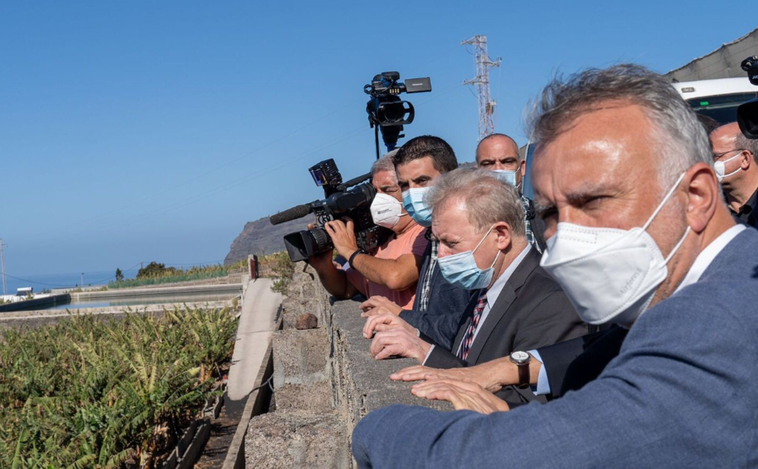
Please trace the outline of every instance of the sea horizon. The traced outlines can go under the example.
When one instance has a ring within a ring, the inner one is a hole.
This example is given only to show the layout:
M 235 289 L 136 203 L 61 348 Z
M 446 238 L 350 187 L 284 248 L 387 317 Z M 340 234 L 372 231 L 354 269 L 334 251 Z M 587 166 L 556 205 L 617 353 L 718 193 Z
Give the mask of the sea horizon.
M 72 288 L 84 286 L 89 286 L 106 285 L 111 281 L 115 281 L 115 269 L 111 270 L 91 271 L 84 271 L 84 284 L 81 283 L 82 272 L 24 275 L 14 276 L 6 275 L 7 295 L 11 295 L 16 294 L 18 288 L 29 287 L 33 287 L 35 294 L 49 289 Z M 135 277 L 139 269 L 135 268 L 130 271 L 123 271 L 124 279 L 130 279 Z M 0 294 L 3 293 L 1 289 L 3 285 L 0 285 Z

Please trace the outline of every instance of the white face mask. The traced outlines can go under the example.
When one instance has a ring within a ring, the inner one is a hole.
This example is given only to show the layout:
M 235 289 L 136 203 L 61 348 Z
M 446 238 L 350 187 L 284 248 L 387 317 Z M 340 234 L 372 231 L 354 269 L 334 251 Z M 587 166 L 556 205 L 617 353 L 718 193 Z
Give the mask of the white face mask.
M 400 217 L 408 214 L 402 213 L 403 206 L 397 199 L 387 194 L 381 193 L 377 193 L 370 207 L 372 218 L 375 224 L 387 228 L 392 229 L 398 224 Z
M 716 161 L 714 164 L 714 170 L 717 176 L 718 181 L 720 182 L 724 179 L 733 175 L 737 173 L 742 169 L 741 166 L 734 171 L 728 174 L 725 174 L 725 165 L 726 163 L 739 157 L 743 154 L 740 151 L 740 153 L 726 160 L 722 161 Z
M 546 241 L 547 247 L 542 257 L 540 264 L 561 286 L 584 322 L 595 325 L 611 321 L 628 327 L 648 308 L 657 288 L 667 277 L 667 263 L 682 245 L 690 230 L 689 225 L 679 242 L 665 259 L 656 243 L 646 231 L 653 220 L 672 195 L 684 177 L 683 173 L 658 206 L 644 226 L 628 230 L 588 227 L 567 223 L 558 223 L 556 234 Z

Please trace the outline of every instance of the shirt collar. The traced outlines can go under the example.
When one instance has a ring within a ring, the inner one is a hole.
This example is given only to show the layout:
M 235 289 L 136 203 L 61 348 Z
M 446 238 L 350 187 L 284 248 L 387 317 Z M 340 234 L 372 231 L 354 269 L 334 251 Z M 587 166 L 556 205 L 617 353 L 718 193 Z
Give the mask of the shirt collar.
M 727 230 L 709 244 L 697 257 L 685 277 L 674 292 L 675 294 L 684 288 L 697 282 L 703 273 L 710 265 L 715 258 L 727 245 L 734 238 L 742 231 L 747 228 L 743 225 L 738 224 Z
M 501 275 L 494 282 L 487 292 L 487 303 L 491 309 L 499 296 L 503 288 L 514 272 L 529 252 L 531 250 L 531 246 L 528 242 L 526 246 L 522 251 L 511 263 Z

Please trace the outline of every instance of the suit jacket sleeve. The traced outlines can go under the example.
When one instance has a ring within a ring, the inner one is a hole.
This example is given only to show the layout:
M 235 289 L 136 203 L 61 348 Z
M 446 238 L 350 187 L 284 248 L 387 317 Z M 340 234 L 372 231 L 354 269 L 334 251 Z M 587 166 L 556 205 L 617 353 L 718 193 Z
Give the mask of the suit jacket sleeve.
M 597 341 L 607 334 L 610 330 L 604 330 L 590 334 L 537 349 L 542 359 L 542 365 L 546 372 L 551 391 L 550 398 L 559 398 L 562 394 L 563 384 L 565 380 L 569 367 L 574 360 L 581 355 Z M 611 330 L 621 329 L 615 327 Z
M 446 282 L 437 271 L 437 278 L 432 287 L 432 297 L 427 311 L 411 310 L 403 310 L 400 314 L 400 318 L 419 330 L 423 334 L 428 337 L 435 343 L 449 350 L 456 336 L 467 306 L 472 296 L 472 292 L 467 291 Z
M 659 467 L 755 467 L 757 460 L 754 405 L 758 396 L 755 386 L 758 326 L 743 313 L 739 316 L 727 311 L 730 299 L 712 299 L 712 292 L 704 292 L 696 301 L 678 302 L 677 295 L 645 313 L 629 332 L 620 355 L 609 364 L 598 379 L 548 404 L 523 406 L 508 412 L 483 415 L 469 411 L 441 412 L 419 407 L 393 406 L 369 413 L 355 428 L 352 441 L 354 454 L 359 466 L 377 469 L 394 467 L 443 468 L 463 467 L 494 468 Z M 733 292 L 748 295 L 752 301 L 755 294 L 734 288 Z M 728 355 L 722 354 L 725 338 L 729 340 Z M 723 356 L 728 356 L 728 367 L 724 364 Z

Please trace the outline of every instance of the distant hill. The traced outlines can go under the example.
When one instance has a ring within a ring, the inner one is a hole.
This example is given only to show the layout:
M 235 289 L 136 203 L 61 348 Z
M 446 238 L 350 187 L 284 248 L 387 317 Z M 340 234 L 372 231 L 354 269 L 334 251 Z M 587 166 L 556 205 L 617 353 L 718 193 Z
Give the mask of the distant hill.
M 229 252 L 224 260 L 224 264 L 228 265 L 243 259 L 246 259 L 249 254 L 256 254 L 271 253 L 285 250 L 284 244 L 282 239 L 284 235 L 297 231 L 306 229 L 307 224 L 313 222 L 313 216 L 309 215 L 302 218 L 274 226 L 269 222 L 269 218 L 265 217 L 255 221 L 246 223 L 242 231 L 232 243 Z

